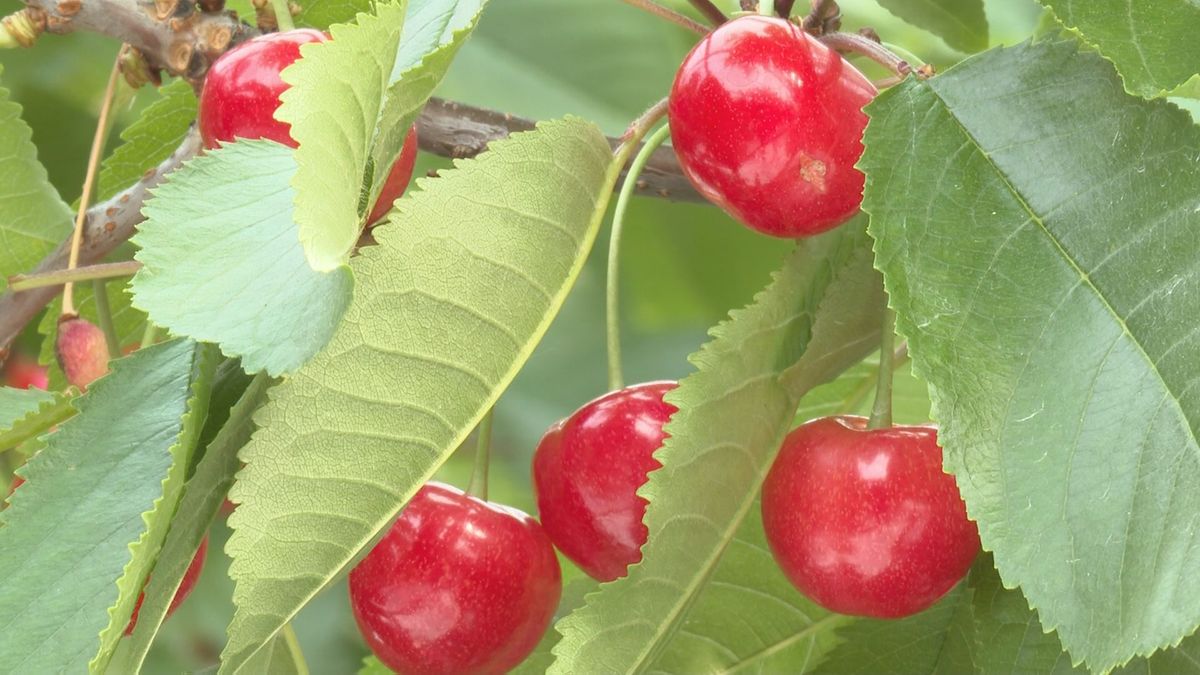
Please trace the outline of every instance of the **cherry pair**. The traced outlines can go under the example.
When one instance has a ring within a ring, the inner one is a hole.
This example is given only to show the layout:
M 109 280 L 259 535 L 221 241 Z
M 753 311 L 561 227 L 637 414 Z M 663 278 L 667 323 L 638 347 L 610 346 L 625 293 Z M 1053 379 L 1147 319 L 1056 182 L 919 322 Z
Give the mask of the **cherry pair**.
M 796 428 L 787 437 L 765 483 L 762 496 L 763 527 L 776 560 L 793 584 L 817 603 L 839 613 L 885 618 L 904 617 L 929 607 L 964 576 L 980 546 L 975 525 L 968 518 L 953 477 L 944 472 L 934 426 L 895 426 L 870 430 L 864 417 L 841 416 L 818 419 Z M 659 463 L 652 457 L 665 438 L 663 426 L 676 409 L 662 398 L 675 384 L 662 382 L 634 386 L 600 397 L 550 429 L 539 445 L 534 458 L 534 480 L 542 522 L 555 545 L 592 577 L 606 582 L 624 575 L 629 564 L 639 562 L 648 531 L 642 521 L 647 503 L 636 492 Z

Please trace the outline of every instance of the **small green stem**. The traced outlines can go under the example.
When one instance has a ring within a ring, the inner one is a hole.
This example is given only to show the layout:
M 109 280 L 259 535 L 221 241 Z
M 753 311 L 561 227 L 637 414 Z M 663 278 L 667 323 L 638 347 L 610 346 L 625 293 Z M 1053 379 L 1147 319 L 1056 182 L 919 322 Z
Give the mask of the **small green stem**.
M 118 358 L 120 354 L 120 344 L 116 332 L 112 314 L 106 290 L 106 280 L 96 278 L 93 282 L 93 293 L 97 311 L 99 326 L 104 334 L 110 358 Z
M 295 666 L 294 671 L 297 675 L 309 675 L 310 672 L 294 629 L 290 622 L 285 624 L 282 630 L 281 635 L 292 659 L 293 665 Z
M 669 137 L 669 126 L 664 126 L 649 137 L 632 161 L 616 202 L 610 237 L 606 285 L 606 312 L 608 375 L 609 390 L 622 389 L 623 383 L 620 338 L 619 293 L 619 255 L 625 217 L 629 202 L 636 189 L 638 178 L 656 149 Z
M 276 15 L 276 21 L 279 32 L 291 31 L 295 29 L 295 25 L 290 10 L 288 0 L 272 0 L 272 6 Z
M 139 343 L 139 348 L 147 347 L 153 344 L 157 341 L 159 332 L 159 327 L 152 321 L 148 319 L 140 342 Z
M 467 491 L 470 495 L 486 501 L 488 494 L 488 474 L 490 458 L 491 435 L 494 410 L 489 410 L 479 424 L 477 431 L 477 440 L 475 461 L 473 473 Z
M 883 324 L 881 332 L 880 351 L 881 356 L 880 360 L 875 400 L 868 423 L 868 429 L 875 429 L 886 428 L 892 426 L 892 394 L 893 374 L 895 359 L 886 357 L 894 353 L 895 323 L 895 312 L 889 308 L 885 307 Z

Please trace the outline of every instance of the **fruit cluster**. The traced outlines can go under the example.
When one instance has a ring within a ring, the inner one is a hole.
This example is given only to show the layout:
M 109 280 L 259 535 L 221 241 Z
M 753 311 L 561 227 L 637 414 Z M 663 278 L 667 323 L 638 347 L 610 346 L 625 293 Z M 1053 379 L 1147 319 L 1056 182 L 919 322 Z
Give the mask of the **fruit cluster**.
M 547 431 L 534 452 L 532 475 L 541 521 L 437 482 L 422 486 L 376 546 L 349 574 L 352 609 L 365 640 L 385 665 L 404 673 L 501 673 L 526 659 L 550 624 L 561 595 L 561 572 L 555 548 L 599 582 L 617 580 L 639 561 L 649 533 L 642 521 L 648 504 L 637 492 L 659 464 L 653 455 L 667 438 L 664 427 L 678 409 L 666 400 L 675 382 L 650 382 L 616 390 L 588 403 Z M 685 174 L 702 194 L 753 229 L 779 237 L 810 236 L 838 226 L 858 211 L 864 179 L 854 166 L 862 152 L 863 108 L 876 90 L 862 74 L 792 21 L 748 15 L 726 23 L 707 35 L 684 60 L 670 93 L 669 118 L 674 146 Z M 933 426 L 869 426 L 864 418 L 843 416 L 808 421 L 788 435 L 762 487 L 762 516 L 767 540 L 782 571 L 806 596 L 834 612 L 882 618 L 904 617 L 929 607 L 964 576 L 980 545 L 952 477 L 944 473 Z M 319 30 L 296 30 L 260 36 L 234 48 L 213 65 L 200 96 L 199 127 L 206 150 L 237 139 L 265 139 L 296 148 L 289 126 L 274 117 L 285 84 L 279 73 L 301 56 L 301 47 L 331 39 Z M 103 334 L 91 323 L 75 317 L 60 324 L 57 353 L 70 382 L 83 389 L 108 369 Z M 408 137 L 364 223 L 367 227 L 383 218 L 410 181 L 416 151 L 414 130 Z M 203 564 L 207 540 L 200 547 L 169 608 L 172 612 L 191 590 Z M 43 378 L 9 379 L 46 386 Z M 141 599 L 126 631 L 134 629 Z

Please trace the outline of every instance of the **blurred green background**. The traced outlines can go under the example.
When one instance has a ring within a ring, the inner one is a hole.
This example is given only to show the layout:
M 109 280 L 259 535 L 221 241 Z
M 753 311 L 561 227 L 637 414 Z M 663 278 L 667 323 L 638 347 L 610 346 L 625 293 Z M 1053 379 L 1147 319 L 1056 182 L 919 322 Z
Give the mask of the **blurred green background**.
M 597 121 L 609 134 L 617 134 L 641 111 L 665 95 L 678 65 L 696 36 L 614 0 L 494 0 L 438 93 L 442 96 L 538 119 L 574 114 Z M 762 288 L 791 245 L 747 231 L 714 208 L 637 197 L 628 212 L 621 273 L 626 381 L 680 378 L 690 371 L 686 359 L 705 339 L 705 330 Z M 529 460 L 540 435 L 552 422 L 605 391 L 604 322 L 604 260 L 607 236 L 603 236 L 560 316 L 522 373 L 500 402 L 496 414 L 491 498 L 533 512 L 534 506 L 529 486 Z M 0 51 L 1 83 L 22 106 L 49 176 L 67 202 L 78 198 L 101 94 L 117 45 L 98 36 L 45 36 L 34 50 Z M 232 609 L 228 562 L 221 551 L 228 533 L 222 520 L 214 528 L 206 568 L 195 594 L 163 628 L 146 670 L 152 673 L 192 672 L 216 661 Z M 354 673 L 366 652 L 354 628 L 343 583 L 318 597 L 296 620 L 295 626 L 313 674 Z M 842 0 L 846 29 L 872 26 L 884 38 L 944 70 L 963 57 L 933 35 L 899 21 L 872 0 Z M 1033 0 L 987 0 L 992 44 L 1012 44 L 1029 37 L 1041 12 Z M 146 88 L 121 107 L 116 131 L 133 120 L 157 94 Z M 465 487 L 471 459 L 461 452 L 444 469 L 442 479 Z M 441 158 L 422 156 L 417 174 L 449 164 Z M 0 0 L 0 12 L 6 14 L 22 6 L 15 0 Z M 666 2 L 687 12 L 686 0 Z M 110 149 L 118 143 L 116 132 L 110 136 Z M 737 2 L 718 2 L 731 11 Z

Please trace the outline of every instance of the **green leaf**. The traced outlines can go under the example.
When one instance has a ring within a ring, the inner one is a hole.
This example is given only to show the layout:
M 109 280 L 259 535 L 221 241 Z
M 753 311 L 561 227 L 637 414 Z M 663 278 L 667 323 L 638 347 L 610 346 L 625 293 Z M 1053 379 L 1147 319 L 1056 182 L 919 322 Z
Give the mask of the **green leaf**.
M 985 553 L 974 564 L 967 580 L 926 612 L 898 621 L 859 620 L 838 631 L 838 637 L 843 641 L 814 672 L 821 673 L 859 673 L 902 672 L 909 675 L 938 674 L 954 675 L 1004 673 L 1031 673 L 1058 675 L 1087 673 L 1082 667 L 1074 667 L 1054 633 L 1047 633 L 1019 590 L 1005 589 L 993 566 L 992 557 Z M 1156 653 L 1150 660 L 1140 658 L 1113 672 L 1123 675 L 1162 673 L 1200 673 L 1200 637 L 1189 637 L 1179 647 Z
M 509 672 L 509 675 L 543 675 L 554 661 L 552 650 L 561 638 L 557 631 L 548 628 L 536 647 L 519 666 Z M 555 613 L 555 620 L 568 614 L 584 604 L 586 595 L 594 591 L 599 583 L 585 576 L 574 579 L 564 585 L 559 605 Z M 358 675 L 370 675 L 364 669 Z
M 411 4 L 400 46 L 392 72 L 392 81 L 378 122 L 375 141 L 371 151 L 374 173 L 366 204 L 374 203 L 407 136 L 421 109 L 442 81 L 456 55 L 475 27 L 486 0 L 425 0 Z
M 370 655 L 364 659 L 362 668 L 358 671 L 358 675 L 393 675 L 393 671 L 385 666 L 376 656 Z M 541 672 L 543 671 L 530 671 L 530 673 Z
M 308 0 L 301 5 L 302 11 L 295 19 L 296 25 L 315 27 L 323 30 L 336 23 L 341 23 L 351 20 L 359 13 L 370 12 L 374 3 L 369 0 Z
M 135 362 L 152 360 L 158 352 L 179 351 L 192 356 L 191 386 L 177 441 L 168 450 L 172 461 L 166 476 L 161 480 L 162 494 L 154 503 L 151 511 L 142 516 L 148 527 L 138 540 L 129 547 L 133 556 L 117 583 L 120 594 L 117 603 L 109 611 L 111 619 L 107 628 L 100 633 L 101 649 L 88 665 L 92 674 L 105 673 L 118 642 L 122 637 L 171 526 L 184 491 L 184 486 L 208 411 L 213 377 L 219 357 L 214 347 L 180 339 L 150 348 L 129 359 Z
M 1192 0 L 1120 0 L 1038 0 L 1042 5 L 1050 8 L 1061 23 L 1078 34 L 1115 64 L 1129 92 L 1146 97 L 1155 97 L 1178 86 L 1200 71 L 1200 42 L 1195 39 L 1195 27 L 1200 24 L 1200 5 Z
M 558 311 L 595 238 L 618 172 L 606 140 L 595 126 L 577 119 L 541 123 L 536 130 L 493 143 L 490 151 L 422 183 L 423 189 L 401 201 L 390 222 L 374 230 L 380 245 L 364 249 L 351 263 L 360 284 L 343 323 L 326 350 L 275 390 L 257 419 L 260 428 L 241 456 L 247 464 L 232 492 L 240 506 L 230 520 L 236 532 L 229 542 L 237 608 L 223 660 L 223 671 L 233 672 L 318 592 L 347 569 L 469 433 L 520 369 Z
M 197 100 L 191 85 L 183 80 L 177 80 L 158 89 L 160 98 L 146 108 L 138 119 L 121 133 L 122 144 L 104 161 L 98 177 L 99 200 L 107 199 L 140 179 L 145 171 L 156 166 L 168 157 L 182 142 L 197 114 Z
M 67 394 L 43 391 L 39 389 L 17 389 L 9 387 L 0 387 L 0 451 L 16 447 L 27 440 L 74 415 L 75 411 Z
M 293 138 L 300 144 L 295 154 L 299 168 L 292 183 L 297 192 L 297 216 L 300 238 L 311 266 L 323 272 L 344 264 L 360 234 L 364 205 L 374 203 L 418 113 L 446 72 L 455 54 L 470 33 L 483 3 L 479 0 L 457 2 L 425 0 L 412 6 L 408 13 L 415 23 L 409 27 L 405 2 L 376 6 L 377 15 L 359 14 L 356 25 L 332 26 L 333 41 L 303 47 L 305 58 L 288 68 L 282 76 L 290 85 L 275 116 L 291 124 Z M 366 201 L 362 199 L 364 176 L 370 174 Z
M 684 674 L 701 672 L 750 673 L 803 673 L 827 651 L 838 643 L 834 630 L 851 621 L 850 617 L 830 613 L 809 600 L 793 587 L 780 570 L 768 547 L 762 525 L 759 500 L 755 500 L 753 507 L 722 557 L 719 566 L 689 611 L 685 624 L 675 634 L 651 668 L 651 672 Z
M 246 668 L 248 672 L 258 675 L 308 675 L 309 671 L 299 643 L 293 629 L 289 624 L 263 648 L 256 653 L 247 663 Z M 385 673 L 392 672 L 385 669 Z
M 802 394 L 861 358 L 877 343 L 882 299 L 878 276 L 872 268 L 869 242 L 859 222 L 803 243 L 754 303 L 711 331 L 714 339 L 689 359 L 698 369 L 667 396 L 679 409 L 665 428 L 669 438 L 655 456 L 664 467 L 652 473 L 639 493 L 650 501 L 645 520 L 650 532 L 641 563 L 631 566 L 628 576 L 600 587 L 584 606 L 556 625 L 563 638 L 553 651 L 557 658 L 550 672 L 567 673 L 598 669 L 607 672 L 639 672 L 649 668 L 686 619 L 755 502 L 758 489 L 791 422 Z
M 898 17 L 912 24 L 925 29 L 939 36 L 951 47 L 963 52 L 976 52 L 988 48 L 988 25 L 983 0 L 879 0 L 879 4 Z
M 237 454 L 249 439 L 254 427 L 251 415 L 265 400 L 271 381 L 260 373 L 254 379 L 228 415 L 228 420 L 208 446 L 190 479 L 155 566 L 145 589 L 145 600 L 139 611 L 139 619 L 134 631 L 110 666 L 110 671 L 116 673 L 134 673 L 139 672 L 181 580 L 222 504 L 240 466 Z
M 823 675 L 875 675 L 879 673 L 904 673 L 908 675 L 963 675 L 977 672 L 970 658 L 973 644 L 971 604 L 973 591 L 965 584 L 960 584 L 932 607 L 918 614 L 898 620 L 857 620 L 838 631 L 838 635 L 843 641 L 842 645 L 832 651 L 813 672 Z
M 929 384 L 948 470 L 956 474 L 961 491 L 1006 584 L 1017 585 L 1074 657 L 1100 672 L 1177 641 L 1200 624 L 1200 552 L 1193 540 L 1200 497 L 1200 450 L 1194 433 L 1200 418 L 1200 391 L 1194 387 L 1200 344 L 1192 319 L 1200 305 L 1200 285 L 1194 242 L 1200 216 L 1195 187 L 1200 181 L 1200 128 L 1172 104 L 1127 96 L 1110 64 L 1070 43 L 1044 42 L 988 52 L 926 82 L 910 81 L 883 94 L 871 105 L 863 167 L 868 176 L 864 208 L 871 213 L 871 229 L 902 333 L 908 336 L 917 371 Z
M 377 121 L 399 43 L 406 5 L 403 1 L 377 4 L 374 14 L 358 14 L 357 23 L 331 26 L 332 41 L 302 46 L 302 57 L 282 73 L 283 80 L 291 86 L 281 95 L 275 118 L 291 124 L 291 136 L 299 145 L 294 154 L 298 168 L 290 183 L 295 190 L 295 215 L 300 243 L 311 268 L 323 273 L 343 266 L 359 236 L 360 224 L 359 206 L 360 194 Z
M 756 503 L 720 561 L 720 565 L 688 614 L 686 625 L 676 634 L 652 668 L 653 672 L 686 673 L 716 670 L 724 672 L 801 673 L 819 662 L 824 653 L 839 642 L 833 633 L 853 619 L 827 612 L 797 591 L 783 575 L 768 548 L 762 528 L 760 506 Z M 816 388 L 804 397 L 794 419 L 800 422 L 831 414 L 862 414 L 870 409 L 879 362 L 876 354 L 848 370 L 836 380 Z M 894 385 L 894 417 L 899 424 L 927 422 L 929 405 L 925 384 L 914 377 L 906 366 L 896 370 Z
M 28 482 L 13 494 L 8 508 L 0 512 L 0 637 L 0 672 L 81 672 L 101 645 L 100 634 L 108 627 L 105 649 L 111 646 L 113 625 L 118 637 L 128 621 L 138 592 L 153 560 L 182 483 L 181 473 L 203 411 L 206 352 L 189 341 L 177 340 L 143 350 L 129 358 L 115 361 L 113 373 L 99 380 L 76 402 L 79 413 L 46 438 L 47 446 L 31 458 L 23 471 Z
M 7 287 L 7 278 L 12 275 L 31 271 L 41 259 L 58 245 L 71 229 L 72 213 L 49 182 L 45 169 L 38 161 L 29 126 L 21 118 L 21 106 L 10 100 L 8 90 L 0 86 L 0 243 L 0 292 Z
M 142 209 L 147 218 L 132 241 L 142 248 L 135 257 L 145 265 L 132 280 L 134 304 L 147 312 L 153 321 L 177 334 L 218 343 L 225 354 L 240 357 L 247 372 L 266 371 L 272 375 L 293 371 L 322 349 L 332 336 L 352 295 L 353 278 L 346 266 L 325 274 L 313 271 L 304 257 L 293 220 L 293 189 L 288 185 L 297 167 L 288 148 L 269 141 L 240 141 L 206 153 L 171 174 Z M 214 208 L 214 195 L 219 195 L 220 208 Z

